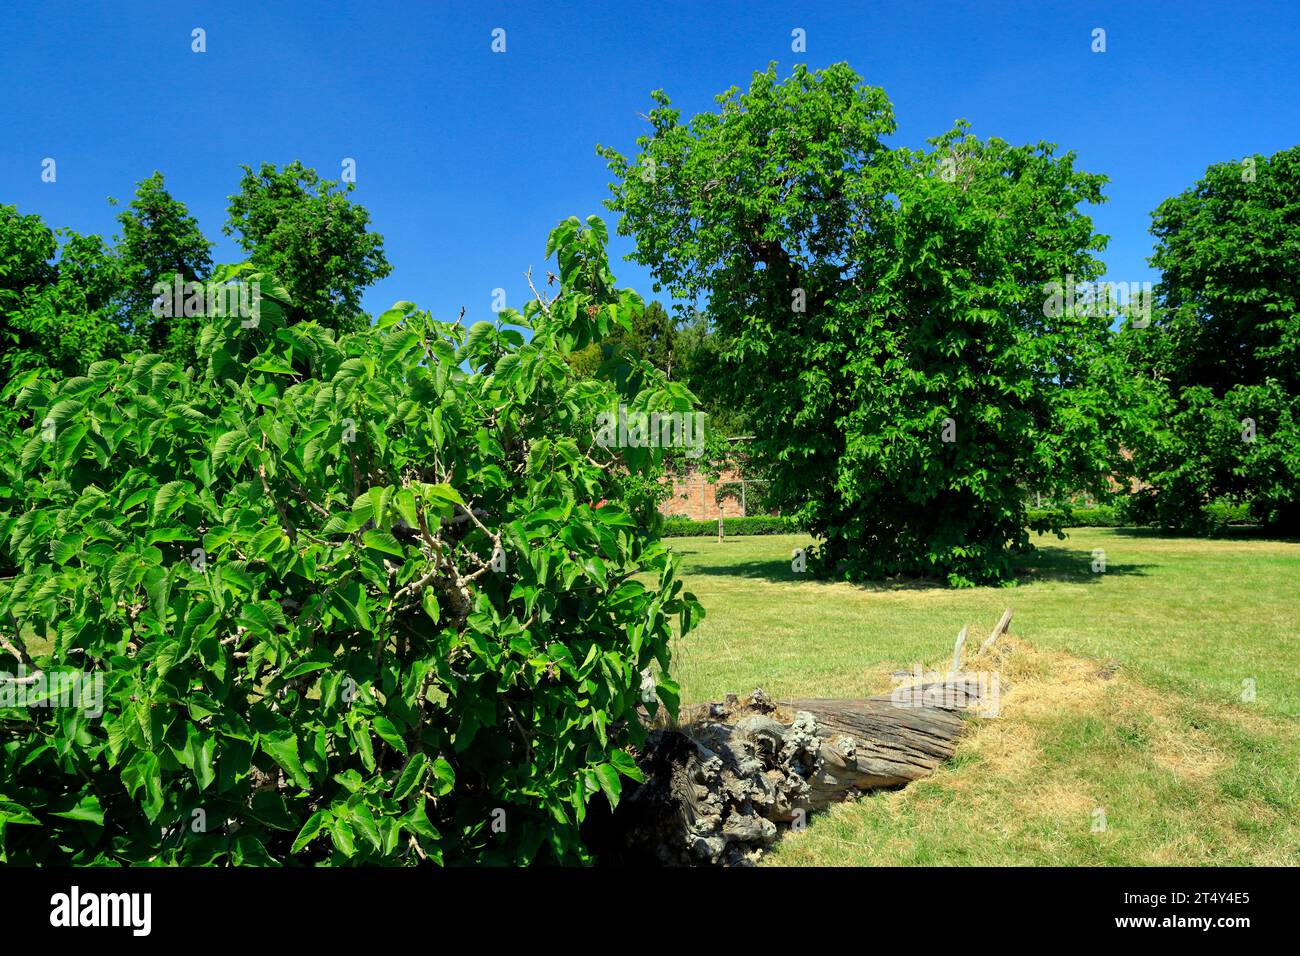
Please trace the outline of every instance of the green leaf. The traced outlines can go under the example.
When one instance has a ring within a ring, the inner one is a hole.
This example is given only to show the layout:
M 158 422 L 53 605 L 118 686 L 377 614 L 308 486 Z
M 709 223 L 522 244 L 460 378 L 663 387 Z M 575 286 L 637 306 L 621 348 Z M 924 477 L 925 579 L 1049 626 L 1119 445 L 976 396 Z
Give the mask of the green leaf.
M 212 452 L 212 466 L 214 471 L 218 469 L 223 465 L 233 452 L 247 437 L 246 431 L 242 429 L 234 429 L 223 434 L 217 439 Z
M 455 783 L 455 772 L 451 764 L 444 757 L 437 757 L 432 766 L 436 783 L 434 796 L 442 796 L 453 791 Z
M 10 824 L 25 825 L 40 825 L 40 821 L 35 817 L 29 809 L 12 801 L 0 798 L 0 821 Z
M 401 800 L 420 784 L 427 765 L 427 756 L 422 753 L 417 753 L 411 757 L 400 776 L 393 793 L 394 799 Z
M 301 676 L 305 674 L 326 669 L 330 667 L 333 663 L 332 657 L 330 660 L 318 661 L 314 661 L 308 660 L 296 665 L 281 675 L 285 680 L 287 680 Z
M 375 733 L 395 749 L 405 754 L 408 749 L 397 728 L 393 721 L 385 717 L 376 717 L 371 722 L 371 726 Z
M 641 783 L 645 783 L 645 777 L 633 758 L 628 752 L 619 750 L 611 754 L 610 762 L 620 774 Z
M 115 559 L 109 570 L 108 579 L 110 590 L 115 596 L 126 588 L 132 573 L 138 565 L 139 559 L 137 555 L 131 552 L 126 552 Z
M 368 530 L 362 536 L 362 540 L 368 548 L 398 557 L 404 557 L 404 551 L 401 545 L 391 533 L 386 531 Z
M 418 529 L 420 525 L 417 506 L 413 492 L 408 488 L 401 488 L 394 497 L 394 505 L 402 519 L 409 528 Z
M 83 822 L 92 823 L 102 827 L 104 823 L 104 812 L 98 797 L 92 794 L 83 794 L 77 804 L 69 810 L 51 812 L 52 816 Z
M 375 851 L 382 850 L 382 839 L 372 812 L 365 804 L 359 804 L 353 807 L 349 818 L 353 831 L 358 833 L 370 843 Z
M 609 763 L 602 763 L 593 768 L 596 777 L 609 802 L 611 807 L 617 807 L 621 789 L 621 784 L 618 769 Z
M 310 789 L 310 780 L 302 764 L 299 751 L 299 742 L 296 735 L 286 730 L 262 735 L 260 740 L 261 748 L 287 773 L 294 784 L 303 789 Z
M 216 739 L 210 736 L 204 739 L 197 750 L 194 772 L 200 791 L 205 791 L 215 779 L 214 759 Z
M 327 811 L 322 809 L 314 813 L 303 826 L 296 837 L 290 851 L 294 855 L 299 853 L 316 838 L 329 823 L 332 815 Z
M 441 613 L 439 604 L 435 592 L 430 588 L 426 588 L 422 596 L 422 606 L 431 621 L 435 623 L 439 622 Z
M 410 832 L 431 840 L 438 840 L 440 835 L 430 822 L 422 800 L 401 818 L 402 826 Z
M 333 821 L 330 833 L 332 841 L 337 849 L 349 858 L 354 857 L 356 853 L 354 836 L 352 829 L 347 822 L 336 817 Z
M 180 505 L 179 496 L 190 486 L 187 481 L 177 481 L 169 482 L 161 487 L 155 495 L 152 506 L 153 516 L 152 520 L 156 523 L 164 520 Z

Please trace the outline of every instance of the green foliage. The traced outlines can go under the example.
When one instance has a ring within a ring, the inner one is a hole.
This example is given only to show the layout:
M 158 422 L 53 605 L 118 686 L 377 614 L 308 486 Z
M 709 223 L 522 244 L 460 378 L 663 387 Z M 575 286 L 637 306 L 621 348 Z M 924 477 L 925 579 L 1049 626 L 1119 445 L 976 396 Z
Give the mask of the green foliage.
M 1250 512 L 1248 507 L 1227 501 L 1217 501 L 1203 506 L 1203 510 L 1207 516 L 1213 530 L 1222 530 L 1231 525 L 1247 524 L 1250 520 Z
M 1092 254 L 1104 244 L 1078 205 L 1100 202 L 1104 178 L 1074 169 L 1074 154 L 1055 155 L 1053 146 L 1015 147 L 996 139 L 978 140 L 961 126 L 931 141 L 931 150 L 891 149 L 883 141 L 896 127 L 886 95 L 841 64 L 817 72 L 800 67 L 782 83 L 773 68 L 755 75 L 748 92 L 733 88 L 719 97 L 720 110 L 684 123 L 661 91 L 635 161 L 602 148 L 616 179 L 609 207 L 621 213 L 620 232 L 636 236 L 636 256 L 675 297 L 708 300 L 708 322 L 717 337 L 716 379 L 723 402 L 742 410 L 755 439 L 748 450 L 768 483 L 766 500 L 818 539 L 817 561 L 823 571 L 858 580 L 902 573 L 941 576 L 955 585 L 1006 580 L 1028 543 L 1024 495 L 1102 488 L 1111 451 L 1118 364 L 1107 354 L 1109 318 L 1044 308 L 1045 283 L 1096 279 L 1103 267 Z
M 360 305 L 363 290 L 392 271 L 384 254 L 382 236 L 368 231 L 370 217 L 366 209 L 347 198 L 356 187 L 322 179 L 315 171 L 294 160 L 282 170 L 267 162 L 256 171 L 245 165 L 239 193 L 230 197 L 229 219 L 223 231 L 236 238 L 257 270 L 279 276 L 298 307 L 296 317 L 309 317 L 329 327 L 353 331 L 368 323 Z
M 0 206 L 0 386 L 22 371 L 44 368 L 75 376 L 100 359 L 117 358 L 136 348 L 159 354 L 173 364 L 192 365 L 203 315 L 186 315 L 183 309 L 155 312 L 156 283 L 204 281 L 213 277 L 211 246 L 184 204 L 170 196 L 160 172 L 138 183 L 132 202 L 117 217 L 123 231 L 115 245 L 64 229 L 56 234 L 35 215 L 21 216 L 14 207 Z M 257 175 L 246 169 L 241 193 L 233 199 L 230 232 L 238 231 L 256 266 L 251 270 L 267 276 L 283 273 L 295 292 L 293 319 L 311 318 L 330 328 L 361 328 L 368 322 L 358 306 L 361 290 L 389 271 L 379 236 L 367 232 L 368 212 L 346 198 L 347 190 L 320 181 L 314 172 L 296 163 L 281 172 L 267 165 Z M 12 409 L 0 409 L 0 428 L 16 417 Z
M 22 291 L 31 287 L 40 287 L 53 281 L 56 273 L 51 261 L 57 251 L 57 242 L 53 233 L 37 215 L 20 215 L 14 206 L 0 205 L 0 310 L 0 314 L 5 314 L 14 308 Z
M 652 302 L 633 315 L 630 329 L 617 328 L 598 343 L 593 343 L 571 356 L 570 361 L 577 372 L 585 377 L 596 377 L 604 363 L 621 361 L 624 353 L 629 352 L 663 371 L 668 378 L 682 378 L 683 349 L 679 332 L 673 319 L 660 303 Z
M 1033 530 L 1042 529 L 1082 527 L 1121 527 L 1130 523 L 1122 506 L 1101 506 L 1073 508 L 1067 513 L 1044 508 L 1028 508 L 1026 512 L 1027 526 Z M 799 529 L 791 520 L 781 516 L 757 515 L 723 519 L 725 536 L 747 536 L 797 533 Z M 717 520 L 698 520 L 680 517 L 668 517 L 659 532 L 664 537 L 696 537 L 717 536 Z M 1248 511 L 1242 506 L 1221 502 L 1205 506 L 1205 517 L 1212 526 L 1220 528 L 1233 524 L 1240 524 L 1248 521 Z
M 630 329 L 617 328 L 600 341 L 572 354 L 569 360 L 576 374 L 583 377 L 623 377 L 638 359 L 647 361 L 670 379 L 684 383 L 698 400 L 704 447 L 692 449 L 689 455 L 682 449 L 668 449 L 661 469 L 627 476 L 624 493 L 630 508 L 643 527 L 655 529 L 661 521 L 660 506 L 672 496 L 672 483 L 664 479 L 672 475 L 700 474 L 716 482 L 725 470 L 742 469 L 749 478 L 758 478 L 760 473 L 743 446 L 727 440 L 745 432 L 744 415 L 716 401 L 718 366 L 711 360 L 717 349 L 703 314 L 694 314 L 689 322 L 680 325 L 658 302 L 652 302 L 639 312 L 634 312 Z
M 13 206 L 0 206 L 0 336 L 0 385 L 26 370 L 44 368 L 71 375 L 101 357 L 121 355 L 131 341 L 129 329 L 124 326 L 120 294 L 124 281 L 122 260 L 97 236 L 80 234 L 68 229 L 53 232 L 35 215 L 21 216 Z
M 1290 533 L 1300 532 L 1300 278 L 1295 267 L 1300 253 L 1300 146 L 1273 155 L 1212 166 L 1195 186 L 1161 204 L 1152 217 L 1157 246 L 1151 262 L 1163 272 L 1155 291 L 1159 308 L 1150 327 L 1125 327 L 1118 343 L 1142 390 L 1147 411 L 1125 437 L 1131 455 L 1124 472 L 1144 483 L 1129 511 L 1140 520 L 1168 527 L 1203 529 L 1214 523 L 1202 506 L 1218 499 L 1248 507 L 1253 520 Z
M 761 515 L 723 518 L 724 536 L 791 534 L 797 532 L 798 528 L 788 519 L 781 516 Z M 669 517 L 664 522 L 660 532 L 663 537 L 717 536 L 717 520 L 698 520 L 680 517 Z
M 1095 506 L 1091 507 L 1072 508 L 1068 510 L 1057 510 L 1046 508 L 1029 508 L 1026 513 L 1027 525 L 1030 529 L 1047 531 L 1075 527 L 1120 527 L 1124 523 L 1118 510 L 1111 506 Z
M 657 450 L 596 447 L 593 422 L 613 402 L 662 411 L 689 398 L 644 364 L 622 382 L 576 378 L 564 357 L 629 320 L 640 299 L 614 289 L 604 254 L 604 224 L 562 222 L 547 248 L 558 256 L 561 294 L 502 319 L 533 330 L 531 341 L 504 325 L 443 323 L 403 301 L 362 330 L 339 335 L 312 320 L 290 324 L 274 309 L 253 329 L 233 318 L 203 327 L 196 366 L 184 369 L 150 353 L 94 363 L 83 375 L 59 380 L 33 370 L 3 392 L 37 422 L 0 448 L 0 557 L 17 568 L 0 582 L 0 663 L 12 673 L 19 661 L 50 674 L 75 670 L 103 677 L 102 716 L 72 708 L 0 707 L 0 861 L 11 863 L 315 864 L 581 861 L 578 827 L 594 793 L 617 802 L 624 778 L 638 774 L 626 747 L 642 739 L 643 672 L 659 674 L 648 708 L 676 710 L 677 690 L 667 671 L 673 622 L 684 634 L 703 616 L 664 545 L 640 530 L 617 498 L 619 473 L 652 467 Z
M 1254 523 L 1249 505 L 1225 500 L 1220 500 L 1201 505 L 1197 511 L 1183 517 L 1180 521 L 1166 525 L 1165 530 L 1182 534 L 1203 534 L 1212 535 L 1225 533 L 1234 526 L 1250 525 Z M 1142 494 L 1123 498 L 1114 509 L 1114 526 L 1160 524 L 1153 516 L 1151 507 L 1152 499 Z M 1087 522 L 1101 526 L 1098 522 Z

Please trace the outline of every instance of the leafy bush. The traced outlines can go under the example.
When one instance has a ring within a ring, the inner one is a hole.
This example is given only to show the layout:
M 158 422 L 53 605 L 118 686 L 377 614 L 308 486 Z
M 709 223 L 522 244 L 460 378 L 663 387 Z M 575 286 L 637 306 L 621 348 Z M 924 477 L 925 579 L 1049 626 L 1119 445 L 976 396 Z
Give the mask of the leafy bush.
M 723 524 L 725 536 L 740 535 L 769 535 L 798 533 L 798 529 L 790 519 L 780 516 L 757 515 L 740 517 L 724 518 Z M 664 521 L 661 531 L 663 537 L 686 536 L 705 536 L 717 534 L 717 520 L 698 520 L 681 517 L 669 517 Z
M 1162 509 L 1156 509 L 1157 498 L 1149 492 L 1126 497 L 1115 510 L 1119 524 L 1153 526 L 1167 531 L 1188 534 L 1219 534 L 1233 526 L 1248 525 L 1258 523 L 1252 512 L 1251 504 L 1220 500 L 1192 508 L 1182 515 L 1170 515 Z
M 1075 508 L 1068 512 L 1055 512 L 1046 508 L 1032 508 L 1028 510 L 1029 527 L 1036 530 L 1041 529 L 1080 527 L 1117 527 L 1151 523 L 1151 515 L 1145 508 L 1148 499 L 1139 495 L 1119 498 L 1117 504 Z M 1226 501 L 1217 501 L 1200 507 L 1198 517 L 1175 526 L 1176 530 L 1189 532 L 1202 531 L 1220 531 L 1232 525 L 1251 523 L 1250 507 L 1245 504 Z
M 1202 510 L 1213 527 L 1217 529 L 1225 528 L 1231 525 L 1239 525 L 1251 523 L 1252 518 L 1250 506 L 1245 504 L 1226 501 L 1217 501 L 1204 506 Z
M 1027 527 L 1036 530 L 1049 530 L 1053 528 L 1086 527 L 1120 527 L 1123 523 L 1115 507 L 1108 506 L 1074 508 L 1067 512 L 1043 508 L 1030 508 L 1027 512 Z
M 626 747 L 642 739 L 637 705 L 675 710 L 677 690 L 667 673 L 673 617 L 686 632 L 703 612 L 682 586 L 666 546 L 638 530 L 621 501 L 620 474 L 653 466 L 655 449 L 628 449 L 617 462 L 593 441 L 595 416 L 618 400 L 641 410 L 687 410 L 691 396 L 644 366 L 620 383 L 574 379 L 564 356 L 626 321 L 637 297 L 614 289 L 604 254 L 605 226 L 596 218 L 562 222 L 546 252 L 557 252 L 562 292 L 501 318 L 534 331 L 530 341 L 515 327 L 439 323 L 409 303 L 398 303 L 367 330 L 337 336 L 311 321 L 286 326 L 283 311 L 264 307 L 259 325 L 245 329 L 236 316 L 204 326 L 198 368 L 178 368 L 151 354 L 94 363 L 85 375 L 56 382 L 29 372 L 5 390 L 33 423 L 0 448 L 0 560 L 16 570 L 0 581 L 0 665 L 102 678 L 102 710 L 8 706 L 21 685 L 6 680 L 0 705 L 0 860 L 13 863 L 341 864 L 585 859 L 577 834 L 589 797 L 600 791 L 616 803 L 623 777 L 637 774 Z

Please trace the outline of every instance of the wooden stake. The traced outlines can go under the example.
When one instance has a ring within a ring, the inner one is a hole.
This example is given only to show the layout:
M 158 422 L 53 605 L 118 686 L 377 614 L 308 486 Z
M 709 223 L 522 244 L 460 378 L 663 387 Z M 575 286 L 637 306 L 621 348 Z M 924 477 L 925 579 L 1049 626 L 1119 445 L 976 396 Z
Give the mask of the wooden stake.
M 967 635 L 968 627 L 964 626 L 958 636 L 955 644 L 950 672 L 954 674 L 960 669 L 962 652 Z
M 982 654 L 991 647 L 998 638 L 1009 629 L 1009 625 L 1013 614 L 1012 609 L 1008 608 L 1003 613 L 997 624 L 989 636 L 983 643 L 979 649 L 978 654 Z

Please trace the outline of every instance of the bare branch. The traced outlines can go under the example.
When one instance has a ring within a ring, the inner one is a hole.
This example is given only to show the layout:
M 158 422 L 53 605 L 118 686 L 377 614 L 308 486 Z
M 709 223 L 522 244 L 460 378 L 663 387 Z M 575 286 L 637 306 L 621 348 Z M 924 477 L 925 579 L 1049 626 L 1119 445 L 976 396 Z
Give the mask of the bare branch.
M 543 295 L 536 287 L 533 281 L 531 267 L 525 274 L 526 279 L 536 299 L 541 307 L 543 312 L 548 318 L 552 318 L 551 306 L 555 300 L 553 299 L 548 300 Z
M 0 636 L 0 647 L 7 651 L 17 659 L 25 668 L 34 668 L 35 666 L 20 637 L 19 638 L 16 634 L 12 641 L 1 633 Z

